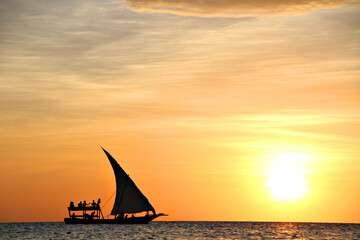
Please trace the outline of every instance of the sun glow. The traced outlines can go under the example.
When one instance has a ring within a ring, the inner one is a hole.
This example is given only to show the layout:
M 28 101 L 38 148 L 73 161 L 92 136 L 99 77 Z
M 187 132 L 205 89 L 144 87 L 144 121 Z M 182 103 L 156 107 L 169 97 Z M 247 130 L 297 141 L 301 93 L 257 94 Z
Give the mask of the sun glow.
M 268 185 L 272 194 L 276 199 L 281 200 L 289 200 L 296 199 L 304 195 L 306 191 L 306 182 L 304 176 L 303 160 L 305 160 L 307 156 L 302 153 L 281 153 L 273 156 L 271 165 L 269 169 L 268 176 Z

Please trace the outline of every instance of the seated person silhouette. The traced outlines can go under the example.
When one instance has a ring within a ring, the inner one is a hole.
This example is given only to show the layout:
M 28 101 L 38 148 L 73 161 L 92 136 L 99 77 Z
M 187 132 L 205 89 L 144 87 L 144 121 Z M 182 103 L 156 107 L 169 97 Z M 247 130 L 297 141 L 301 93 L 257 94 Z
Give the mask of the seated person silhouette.
M 70 208 L 73 208 L 74 206 L 74 202 L 72 200 L 70 203 Z
M 78 207 L 83 207 L 82 201 L 81 200 L 78 204 Z

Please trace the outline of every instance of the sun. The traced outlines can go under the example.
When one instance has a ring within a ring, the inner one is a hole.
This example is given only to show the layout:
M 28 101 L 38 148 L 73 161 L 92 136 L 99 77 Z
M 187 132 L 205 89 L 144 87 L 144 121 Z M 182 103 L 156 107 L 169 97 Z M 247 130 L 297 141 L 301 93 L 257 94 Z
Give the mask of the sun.
M 306 191 L 306 182 L 304 178 L 304 171 L 302 161 L 305 157 L 304 154 L 298 153 L 281 153 L 273 156 L 272 161 L 268 173 L 268 185 L 272 194 L 276 199 L 281 200 L 289 200 L 296 199 L 304 195 Z

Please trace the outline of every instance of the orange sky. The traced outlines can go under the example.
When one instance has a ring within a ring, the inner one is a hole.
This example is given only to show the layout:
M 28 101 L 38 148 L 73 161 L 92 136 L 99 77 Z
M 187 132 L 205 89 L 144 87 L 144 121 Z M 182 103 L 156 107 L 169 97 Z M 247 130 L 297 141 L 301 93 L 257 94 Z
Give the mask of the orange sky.
M 92 200 L 101 197 L 104 204 L 115 190 L 115 179 L 110 165 L 100 146 L 109 151 L 132 178 L 157 211 L 170 214 L 158 220 L 298 221 L 345 222 L 360 223 L 360 128 L 360 58 L 360 9 L 357 1 L 309 1 L 258 0 L 245 4 L 231 0 L 224 1 L 220 4 L 207 0 L 191 1 L 157 0 L 141 1 L 89 1 L 5 0 L 0 3 L 0 195 L 0 222 L 39 221 L 62 221 L 67 213 L 66 208 L 70 201 Z M 280 199 L 275 196 L 271 180 L 279 165 L 293 167 L 303 182 L 304 192 L 294 199 Z M 112 208 L 113 198 L 103 210 L 107 216 Z

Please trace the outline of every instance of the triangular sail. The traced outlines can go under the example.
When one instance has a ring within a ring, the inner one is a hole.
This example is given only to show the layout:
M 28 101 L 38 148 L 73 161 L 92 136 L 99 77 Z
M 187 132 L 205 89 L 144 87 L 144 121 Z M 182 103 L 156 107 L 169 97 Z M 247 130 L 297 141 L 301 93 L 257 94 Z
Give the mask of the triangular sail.
M 114 206 L 110 214 L 113 215 L 124 213 L 136 213 L 146 211 L 152 211 L 155 215 L 155 210 L 149 202 L 147 198 L 144 196 L 131 179 L 112 156 L 104 149 L 103 149 L 109 160 L 113 168 L 115 174 L 116 180 L 116 196 Z

